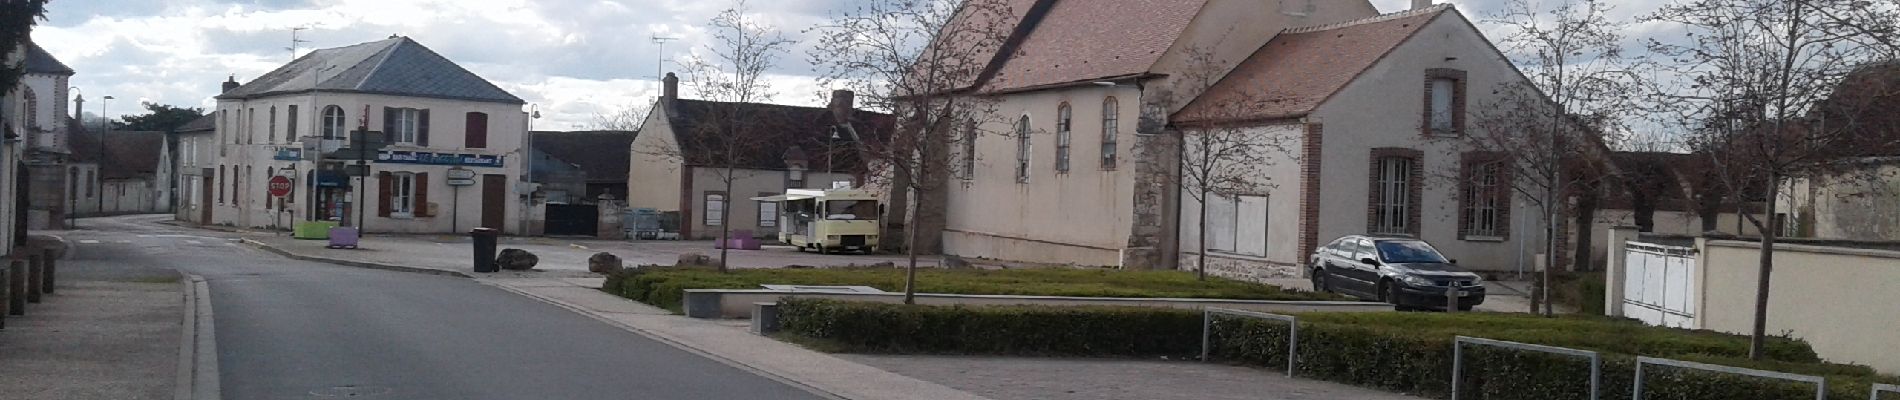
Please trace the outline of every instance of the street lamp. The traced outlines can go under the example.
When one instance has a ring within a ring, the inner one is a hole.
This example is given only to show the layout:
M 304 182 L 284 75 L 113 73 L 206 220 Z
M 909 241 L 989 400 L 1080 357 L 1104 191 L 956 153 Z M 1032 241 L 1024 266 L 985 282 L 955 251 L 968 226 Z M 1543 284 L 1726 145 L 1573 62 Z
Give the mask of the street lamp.
M 102 98 L 101 107 L 101 115 L 105 120 L 105 130 L 98 135 L 98 161 L 95 167 L 94 181 L 95 191 L 98 206 L 95 212 L 100 215 L 106 213 L 103 206 L 105 194 L 103 187 L 103 182 L 105 178 L 106 148 L 106 134 L 114 128 L 111 119 L 106 113 L 109 108 L 109 102 L 116 97 L 105 94 Z

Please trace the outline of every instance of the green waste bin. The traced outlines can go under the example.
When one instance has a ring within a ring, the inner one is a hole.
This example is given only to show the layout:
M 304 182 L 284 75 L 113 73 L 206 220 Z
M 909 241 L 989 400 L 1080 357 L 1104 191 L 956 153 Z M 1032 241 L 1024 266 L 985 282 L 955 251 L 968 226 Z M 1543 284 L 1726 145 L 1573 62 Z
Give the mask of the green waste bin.
M 293 237 L 297 239 L 314 240 L 329 240 L 329 229 L 341 226 L 337 221 L 298 221 L 293 226 Z

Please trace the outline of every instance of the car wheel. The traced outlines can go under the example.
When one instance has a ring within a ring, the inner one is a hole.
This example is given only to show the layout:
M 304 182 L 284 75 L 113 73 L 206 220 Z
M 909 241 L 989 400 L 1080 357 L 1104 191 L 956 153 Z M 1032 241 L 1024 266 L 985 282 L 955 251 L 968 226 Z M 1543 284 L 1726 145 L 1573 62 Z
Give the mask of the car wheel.
M 1393 304 L 1398 311 L 1405 311 L 1412 309 L 1401 302 L 1402 296 L 1401 297 L 1402 290 L 1399 285 L 1388 282 L 1383 285 L 1383 290 L 1381 295 L 1382 301 Z
M 1324 293 L 1332 293 L 1329 280 L 1325 271 L 1320 269 L 1314 269 L 1312 277 L 1312 285 L 1314 291 Z
M 1475 307 L 1472 305 L 1460 305 L 1457 307 L 1459 311 L 1466 312 L 1472 311 Z

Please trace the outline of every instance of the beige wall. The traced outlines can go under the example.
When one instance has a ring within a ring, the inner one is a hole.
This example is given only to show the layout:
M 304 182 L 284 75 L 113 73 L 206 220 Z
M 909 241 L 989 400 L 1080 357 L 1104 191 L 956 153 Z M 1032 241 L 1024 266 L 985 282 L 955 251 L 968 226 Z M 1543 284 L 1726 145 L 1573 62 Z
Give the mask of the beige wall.
M 662 107 L 663 99 L 653 109 L 642 124 L 640 132 L 630 146 L 630 160 L 628 181 L 628 207 L 633 208 L 653 208 L 663 212 L 678 212 L 680 208 L 683 172 L 680 158 L 676 156 L 678 149 L 672 127 L 668 121 L 667 107 Z
M 1832 362 L 1864 364 L 1889 374 L 1900 373 L 1900 351 L 1893 351 L 1895 344 L 1900 344 L 1900 330 L 1896 330 L 1896 321 L 1900 321 L 1900 298 L 1900 252 L 1781 244 L 1776 247 L 1770 294 L 1767 327 L 1768 334 L 1789 333 L 1810 343 L 1821 357 Z M 1707 241 L 1701 245 L 1702 297 L 1698 314 L 1703 329 L 1745 334 L 1751 331 L 1758 278 L 1759 244 L 1751 242 Z
M 1016 94 L 999 97 L 992 121 L 983 124 L 978 139 L 975 177 L 969 180 L 951 179 L 948 190 L 948 219 L 944 242 L 947 254 L 1029 262 L 1092 265 L 1120 265 L 1120 250 L 1127 242 L 1131 209 L 1134 162 L 1131 158 L 1141 91 L 1133 86 L 1087 86 Z M 1103 99 L 1111 96 L 1118 98 L 1118 164 L 1115 170 L 1101 169 Z M 1073 107 L 1070 170 L 1059 174 L 1055 169 L 1057 108 L 1065 101 Z M 1013 124 L 1024 114 L 1032 120 L 1030 182 L 1017 184 L 1014 171 L 1017 149 Z
M 1777 213 L 1788 214 L 1816 238 L 1862 240 L 1900 240 L 1900 164 L 1888 164 L 1817 179 L 1793 179 L 1783 185 L 1785 195 L 1777 206 Z
M 1592 235 L 1592 243 L 1593 263 L 1599 267 L 1605 264 L 1608 240 L 1607 235 L 1601 234 L 1616 226 L 1635 226 L 1635 212 L 1631 210 L 1610 209 L 1612 210 L 1598 210 L 1597 215 L 1591 227 L 1597 234 Z M 1701 229 L 1701 217 L 1692 213 L 1673 211 L 1656 211 L 1653 216 L 1654 225 L 1652 233 L 1670 235 L 1699 235 L 1703 233 Z M 1725 234 L 1754 236 L 1759 234 L 1758 230 L 1736 213 L 1723 213 L 1718 216 L 1717 231 Z M 1569 238 L 1578 238 L 1575 224 L 1571 224 Z
M 1423 85 L 1427 68 L 1453 68 L 1467 71 L 1467 112 L 1471 119 L 1490 100 L 1493 87 L 1521 81 L 1522 77 L 1476 30 L 1454 12 L 1448 12 L 1435 19 L 1344 88 L 1309 117 L 1310 121 L 1324 124 L 1321 202 L 1318 244 L 1345 235 L 1367 233 L 1371 148 L 1400 147 L 1423 151 L 1424 182 L 1421 203 L 1420 236 L 1465 267 L 1476 270 L 1515 270 L 1518 266 L 1521 245 L 1534 255 L 1542 223 L 1534 205 L 1520 198 L 1513 201 L 1510 236 L 1501 241 L 1465 241 L 1458 238 L 1457 176 L 1464 138 L 1427 138 L 1420 135 L 1424 103 Z M 1469 123 L 1467 129 L 1479 129 L 1481 124 Z
M 1284 264 L 1298 264 L 1304 257 L 1298 246 L 1300 230 L 1301 192 L 1301 163 L 1297 155 L 1263 147 L 1257 151 L 1267 153 L 1268 163 L 1247 168 L 1254 176 L 1253 182 L 1265 191 L 1254 195 L 1266 195 L 1265 204 L 1241 204 L 1239 215 L 1221 212 L 1210 212 L 1209 219 L 1222 218 L 1236 219 L 1241 229 L 1238 234 L 1218 233 L 1210 234 L 1210 253 L 1217 257 L 1235 255 L 1234 259 Z M 1192 192 L 1194 187 L 1181 188 L 1181 208 L 1180 226 L 1183 263 L 1194 262 L 1190 255 L 1199 253 L 1199 239 L 1205 227 L 1199 218 L 1201 204 Z M 1246 137 L 1269 138 L 1255 144 L 1275 143 L 1277 148 L 1298 151 L 1303 145 L 1304 125 L 1281 124 L 1246 128 L 1241 134 Z M 1218 246 L 1213 243 L 1230 239 L 1240 242 L 1233 246 Z M 1189 144 L 1186 157 L 1194 158 L 1193 146 Z M 1232 201 L 1213 195 L 1211 201 Z M 1228 207 L 1222 206 L 1215 209 L 1225 211 Z M 1219 250 L 1231 247 L 1234 251 Z M 1265 253 L 1257 252 L 1263 246 Z
M 759 202 L 750 199 L 758 196 L 784 194 L 787 187 L 788 171 L 736 169 L 732 173 L 733 181 L 727 205 L 730 210 L 728 225 L 732 230 L 752 230 L 755 237 L 776 238 L 777 227 L 759 228 Z M 723 168 L 692 167 L 693 185 L 688 206 L 692 212 L 683 214 L 682 226 L 691 225 L 693 239 L 716 239 L 720 234 L 720 227 L 706 224 L 706 197 L 708 193 L 726 191 Z M 848 174 L 838 173 L 832 174 L 807 172 L 803 189 L 820 189 L 829 188 L 833 180 L 849 181 L 852 177 Z

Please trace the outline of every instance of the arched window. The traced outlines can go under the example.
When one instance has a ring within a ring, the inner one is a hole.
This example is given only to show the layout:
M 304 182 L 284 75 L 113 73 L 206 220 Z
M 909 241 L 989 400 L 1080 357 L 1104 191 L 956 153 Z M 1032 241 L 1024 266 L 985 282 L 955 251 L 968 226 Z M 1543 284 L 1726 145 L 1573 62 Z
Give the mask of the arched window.
M 1117 145 L 1119 124 L 1117 99 L 1113 97 L 1108 97 L 1103 101 L 1102 118 L 1101 170 L 1112 170 L 1116 169 L 1117 153 Z
M 1055 168 L 1058 173 L 1065 173 L 1069 171 L 1070 149 L 1072 121 L 1072 110 L 1069 104 L 1065 102 L 1059 105 L 1057 115 L 1057 127 Z
M 40 129 L 37 120 L 37 98 L 35 92 L 29 87 L 23 86 L 23 96 L 22 96 L 24 107 L 23 111 L 24 115 L 22 119 L 29 133 L 36 132 Z
M 1030 138 L 1030 121 L 1029 117 L 1025 115 L 1020 118 L 1016 128 L 1016 134 L 1018 142 L 1018 147 L 1016 171 L 1016 179 L 1018 183 L 1027 183 L 1029 180 L 1032 149 Z
M 325 107 L 322 118 L 322 134 L 324 139 L 343 139 L 346 132 L 344 125 L 346 118 L 344 111 L 339 106 L 333 105 Z

